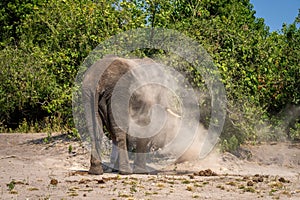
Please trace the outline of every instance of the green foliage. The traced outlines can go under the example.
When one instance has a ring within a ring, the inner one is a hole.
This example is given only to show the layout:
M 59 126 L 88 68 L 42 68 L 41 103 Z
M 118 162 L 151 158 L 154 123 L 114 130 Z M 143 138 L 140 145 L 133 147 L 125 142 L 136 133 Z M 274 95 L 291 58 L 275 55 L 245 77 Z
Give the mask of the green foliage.
M 35 11 L 34 10 L 38 9 L 38 6 L 42 5 L 48 1 L 45 0 L 2 0 L 0 3 L 0 47 L 1 49 L 7 45 L 11 44 L 15 44 L 19 42 L 19 34 L 18 29 L 22 23 L 22 21 L 26 18 L 28 14 L 30 14 Z
M 68 148 L 68 153 L 72 153 L 73 149 L 72 145 L 69 145 Z
M 299 29 L 297 29 L 295 24 L 289 25 L 285 25 L 281 33 L 274 32 L 269 34 L 269 28 L 264 25 L 263 19 L 257 19 L 254 15 L 253 6 L 247 1 L 239 1 L 235 0 L 225 1 L 183 1 L 176 1 L 178 7 L 173 18 L 177 22 L 167 25 L 171 28 L 175 28 L 185 33 L 199 41 L 212 56 L 222 75 L 223 81 L 227 92 L 228 106 L 228 115 L 222 135 L 222 140 L 227 142 L 224 149 L 229 149 L 236 146 L 236 141 L 239 144 L 247 140 L 277 140 L 282 138 L 281 132 L 284 120 L 273 118 L 279 113 L 289 104 L 299 105 L 299 76 L 300 69 L 299 54 L 299 48 L 300 44 Z M 201 77 L 195 85 L 201 86 Z
M 290 136 L 292 140 L 296 141 L 300 141 L 300 122 L 298 122 L 296 123 L 294 128 L 290 128 Z
M 11 181 L 11 182 L 7 184 L 8 190 L 11 191 L 15 188 L 15 184 L 16 184 L 14 180 Z
M 41 67 L 47 63 L 47 56 L 44 51 L 38 48 L 35 48 L 31 50 L 27 49 L 22 49 L 23 45 L 19 48 L 7 47 L 0 52 L 0 79 L 2 80 L 0 83 L 0 102 L 1 106 L 0 111 L 0 121 L 4 121 L 8 124 L 18 124 L 25 118 L 30 121 L 35 121 L 44 117 L 51 112 L 49 109 L 56 100 L 60 98 L 60 90 L 61 86 L 57 84 L 55 76 L 47 71 L 45 68 Z
M 50 143 L 52 139 L 52 135 L 51 132 L 48 132 L 47 135 L 48 136 L 44 138 L 43 141 L 45 143 Z
M 233 136 L 232 136 L 228 139 L 224 139 L 222 142 L 222 150 L 225 151 L 233 152 L 234 151 L 239 147 L 240 142 L 234 134 Z
M 126 1 L 122 2 L 122 9 L 116 10 L 112 5 L 116 1 L 101 1 L 96 3 L 93 1 L 80 1 L 59 0 L 28 6 L 33 9 L 26 10 L 26 18 L 17 18 L 18 22 L 13 27 L 17 30 L 18 38 L 12 32 L 9 36 L 18 39 L 18 46 L 7 46 L 0 53 L 0 77 L 2 81 L 0 84 L 0 121 L 2 121 L 4 126 L 22 131 L 29 131 L 27 126 L 38 123 L 40 126 L 37 131 L 42 131 L 48 126 L 47 123 L 51 123 L 50 129 L 57 127 L 61 129 L 73 127 L 72 114 L 72 88 L 78 68 L 83 60 L 93 48 L 97 46 L 99 42 L 123 30 L 143 26 L 144 23 L 141 10 L 138 12 L 135 5 Z M 2 43 L 8 44 L 11 42 L 2 37 Z M 25 9 L 21 11 L 13 11 L 19 13 L 25 13 Z M 23 7 L 22 2 L 16 5 Z M 128 18 L 130 12 L 132 18 Z M 3 17 L 6 13 L 4 9 Z

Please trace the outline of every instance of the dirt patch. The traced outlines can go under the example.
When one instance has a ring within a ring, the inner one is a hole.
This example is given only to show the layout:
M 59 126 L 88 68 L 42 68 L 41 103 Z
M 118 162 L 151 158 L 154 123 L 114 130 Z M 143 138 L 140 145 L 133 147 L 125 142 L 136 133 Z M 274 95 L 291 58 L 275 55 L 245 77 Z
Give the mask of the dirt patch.
M 243 147 L 250 154 L 244 159 L 240 159 L 230 153 L 220 154 L 215 151 L 204 160 L 190 162 L 169 166 L 154 175 L 136 175 L 122 176 L 112 173 L 108 173 L 101 176 L 88 175 L 87 170 L 89 166 L 89 152 L 81 146 L 80 142 L 70 140 L 66 135 L 55 134 L 50 140 L 45 134 L 0 134 L 0 199 L 119 199 L 234 199 L 239 198 L 246 199 L 255 198 L 268 199 L 300 199 L 300 144 L 281 143 L 263 144 L 255 146 L 247 145 Z

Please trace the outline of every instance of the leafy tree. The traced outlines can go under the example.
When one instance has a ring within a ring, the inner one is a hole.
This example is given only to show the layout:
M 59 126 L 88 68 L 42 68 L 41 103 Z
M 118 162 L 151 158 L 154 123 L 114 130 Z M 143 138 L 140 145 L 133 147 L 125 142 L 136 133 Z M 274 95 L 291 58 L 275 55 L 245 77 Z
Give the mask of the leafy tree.
M 169 0 L 165 1 L 151 0 L 57 0 L 53 1 L 43 0 L 2 0 L 0 4 L 0 80 L 0 116 L 0 124 L 4 124 L 11 128 L 15 128 L 24 122 L 33 123 L 50 123 L 46 119 L 52 119 L 51 124 L 56 119 L 57 124 L 72 127 L 71 96 L 71 90 L 79 66 L 91 50 L 95 48 L 98 44 L 111 36 L 126 30 L 144 27 L 161 27 L 177 30 L 198 41 L 208 52 L 212 57 L 221 74 L 226 89 L 228 101 L 228 114 L 225 130 L 222 136 L 226 142 L 226 146 L 230 149 L 246 139 L 257 139 L 258 129 L 263 126 L 266 119 L 271 124 L 273 116 L 279 116 L 287 106 L 299 106 L 299 87 L 300 29 L 296 27 L 300 20 L 300 13 L 293 24 L 285 24 L 280 32 L 270 32 L 263 19 L 255 17 L 255 11 L 249 0 Z M 193 81 L 195 87 L 204 88 L 204 83 L 200 74 L 190 64 L 185 64 L 181 70 L 188 75 L 189 80 Z M 139 50 L 137 54 L 142 55 L 166 57 L 171 56 L 165 52 L 154 50 Z M 292 127 L 292 135 L 298 136 L 297 128 L 299 121 L 299 115 Z M 276 138 L 276 131 L 270 129 L 270 137 Z M 276 124 L 282 124 L 282 120 L 276 117 Z M 181 62 L 180 59 L 173 59 L 172 63 Z
M 0 96 L 1 102 L 6 102 L 0 110 L 1 115 L 0 120 L 9 127 L 16 127 L 25 118 L 30 123 L 31 120 L 36 121 L 43 121 L 43 117 L 50 116 L 61 119 L 60 124 L 67 124 L 72 125 L 71 96 L 72 88 L 78 68 L 83 60 L 93 48 L 95 48 L 100 42 L 117 33 L 124 30 L 144 26 L 144 21 L 143 12 L 138 10 L 135 4 L 127 1 L 107 1 L 77 0 L 73 1 L 67 0 L 59 0 L 55 1 L 50 1 L 46 4 L 34 2 L 16 4 L 15 6 L 28 7 L 32 9 L 19 8 L 22 11 L 15 11 L 15 13 L 26 13 L 26 17 L 15 18 L 11 23 L 13 28 L 10 30 L 17 30 L 17 32 L 7 32 L 7 36 L 19 41 L 17 47 L 8 47 L 2 50 L 0 54 L 2 59 L 1 72 L 2 77 L 10 77 L 8 81 L 1 82 L 0 87 Z M 32 82 L 32 76 L 47 77 L 47 80 L 41 79 L 34 79 L 39 82 Z M 18 87 L 19 84 L 25 84 L 29 87 Z M 32 91 L 36 91 L 37 98 L 33 96 Z M 14 2 L 5 2 L 10 6 Z M 13 76 L 9 75 L 11 71 L 15 72 Z M 36 84 L 40 84 L 40 89 L 38 90 Z M 37 100 L 32 102 L 32 97 Z M 39 74 L 42 70 L 43 76 Z M 18 36 L 14 35 L 18 32 Z
M 0 3 L 0 48 L 4 47 L 9 44 L 18 44 L 19 39 L 19 35 L 18 28 L 21 24 L 22 20 L 26 18 L 28 14 L 30 14 L 40 6 L 47 2 L 46 0 L 2 0 Z

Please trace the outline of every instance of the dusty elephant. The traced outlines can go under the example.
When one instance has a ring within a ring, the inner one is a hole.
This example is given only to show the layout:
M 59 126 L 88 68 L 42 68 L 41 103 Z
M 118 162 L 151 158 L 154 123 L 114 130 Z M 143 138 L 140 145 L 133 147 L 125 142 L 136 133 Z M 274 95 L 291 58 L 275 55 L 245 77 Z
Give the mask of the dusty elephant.
M 169 109 L 168 104 L 168 97 L 165 91 L 151 85 L 149 86 L 146 85 L 136 89 L 132 95 L 129 86 L 142 80 L 142 76 L 148 74 L 138 74 L 134 69 L 142 65 L 156 65 L 151 59 L 125 59 L 112 56 L 108 56 L 97 62 L 88 69 L 84 76 L 82 87 L 82 95 L 84 104 L 85 116 L 91 139 L 91 156 L 89 174 L 103 174 L 103 170 L 101 160 L 101 148 L 100 144 L 104 134 L 103 127 L 105 126 L 109 132 L 115 148 L 117 150 L 119 174 L 131 174 L 132 170 L 129 163 L 127 148 L 128 145 L 126 140 L 130 123 L 136 124 L 142 127 L 148 125 L 151 120 L 151 106 L 159 104 L 161 110 L 168 111 L 163 114 L 168 121 L 169 117 L 165 115 L 171 115 L 176 118 L 180 117 Z M 136 156 L 134 162 L 133 173 L 143 173 L 147 172 L 146 167 L 146 154 L 149 150 L 149 143 L 155 140 L 162 145 L 165 143 L 161 140 L 167 140 L 166 136 L 142 136 L 138 135 L 136 138 Z M 114 104 L 112 97 L 116 88 L 119 92 L 120 98 L 117 99 L 121 101 Z M 128 104 L 122 102 L 122 97 L 127 97 L 131 96 Z M 117 85 L 123 77 L 127 77 L 125 83 Z M 160 76 L 159 72 L 152 72 L 152 76 L 156 77 Z M 114 109 L 119 112 L 114 115 Z M 121 121 L 121 126 L 116 122 Z

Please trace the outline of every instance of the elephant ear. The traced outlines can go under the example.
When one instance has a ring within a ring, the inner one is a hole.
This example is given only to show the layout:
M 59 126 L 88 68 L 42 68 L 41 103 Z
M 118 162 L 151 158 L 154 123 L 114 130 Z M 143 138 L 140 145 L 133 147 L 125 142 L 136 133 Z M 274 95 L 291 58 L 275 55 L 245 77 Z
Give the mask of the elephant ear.
M 101 77 L 100 78 L 99 83 L 99 87 L 101 87 L 105 89 L 113 89 L 118 81 L 130 68 L 130 66 L 120 58 L 114 58 L 110 64 L 105 70 Z
M 115 58 L 107 68 L 103 74 L 99 83 L 99 90 L 102 90 L 102 95 L 106 100 L 107 103 L 110 104 L 111 111 L 115 121 L 122 130 L 126 131 L 128 128 L 129 104 L 131 93 L 130 89 L 132 84 L 136 83 L 137 81 L 135 77 L 131 71 L 138 65 L 134 60 L 125 59 L 121 58 Z

